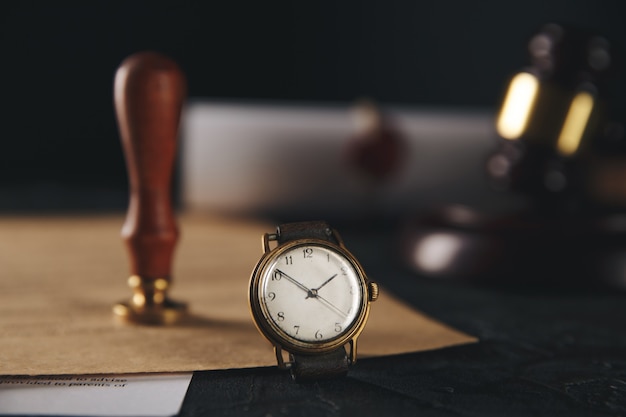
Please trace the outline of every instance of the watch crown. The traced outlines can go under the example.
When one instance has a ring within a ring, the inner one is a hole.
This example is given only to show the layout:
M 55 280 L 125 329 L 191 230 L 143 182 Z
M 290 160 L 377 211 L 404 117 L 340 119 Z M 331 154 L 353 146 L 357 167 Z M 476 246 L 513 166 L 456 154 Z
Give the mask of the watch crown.
M 369 301 L 373 302 L 377 300 L 379 295 L 379 287 L 377 283 L 373 282 L 369 282 L 368 284 L 369 296 Z

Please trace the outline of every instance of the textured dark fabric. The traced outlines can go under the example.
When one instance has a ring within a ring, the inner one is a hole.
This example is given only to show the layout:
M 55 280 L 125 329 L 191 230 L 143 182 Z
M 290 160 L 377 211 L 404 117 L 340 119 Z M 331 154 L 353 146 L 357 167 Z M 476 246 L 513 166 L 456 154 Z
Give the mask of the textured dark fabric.
M 345 376 L 348 373 L 349 363 L 344 346 L 340 348 L 325 354 L 317 355 L 312 355 L 292 354 L 293 364 L 291 370 L 294 380 L 301 382 L 311 381 Z

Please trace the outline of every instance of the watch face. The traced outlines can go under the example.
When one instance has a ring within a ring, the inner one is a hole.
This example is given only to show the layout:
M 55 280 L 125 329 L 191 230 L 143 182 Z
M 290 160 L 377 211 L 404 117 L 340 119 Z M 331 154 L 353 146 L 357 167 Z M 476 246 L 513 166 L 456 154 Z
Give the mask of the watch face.
M 258 272 L 252 296 L 257 302 L 264 321 L 265 329 L 269 328 L 280 340 L 294 346 L 325 346 L 345 343 L 345 339 L 353 334 L 358 327 L 365 313 L 367 302 L 365 277 L 361 269 L 353 258 L 348 254 L 334 246 L 323 242 L 309 241 L 303 243 L 289 244 L 272 253 Z

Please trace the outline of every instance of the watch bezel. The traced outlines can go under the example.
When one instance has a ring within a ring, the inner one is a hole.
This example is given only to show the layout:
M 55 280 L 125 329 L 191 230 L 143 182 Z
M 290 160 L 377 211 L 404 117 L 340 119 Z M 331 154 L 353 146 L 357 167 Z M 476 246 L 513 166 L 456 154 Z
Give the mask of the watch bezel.
M 363 330 L 369 316 L 369 308 L 368 279 L 362 267 L 358 261 L 345 247 L 320 239 L 299 239 L 287 242 L 265 252 L 255 267 L 250 278 L 249 293 L 249 302 L 254 322 L 260 333 L 274 345 L 293 353 L 311 354 L 328 352 L 355 340 Z M 286 252 L 300 246 L 320 246 L 339 253 L 352 265 L 359 280 L 361 300 L 359 306 L 359 311 L 352 323 L 344 332 L 334 338 L 318 342 L 308 342 L 297 339 L 291 336 L 278 327 L 268 315 L 264 309 L 259 294 L 259 286 L 261 285 L 263 276 L 274 260 Z

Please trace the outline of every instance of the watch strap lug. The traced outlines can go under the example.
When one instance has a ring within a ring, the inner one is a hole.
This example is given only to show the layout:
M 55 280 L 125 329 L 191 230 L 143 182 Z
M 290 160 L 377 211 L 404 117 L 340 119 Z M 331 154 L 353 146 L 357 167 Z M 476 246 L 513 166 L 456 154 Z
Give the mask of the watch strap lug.
M 355 337 L 349 341 L 349 348 L 350 346 L 349 353 L 349 363 L 350 365 L 354 365 L 356 363 L 357 359 L 357 338 Z
M 274 345 L 274 350 L 277 361 L 277 365 L 279 369 L 286 370 L 291 368 L 292 366 L 292 362 L 288 362 L 284 360 L 281 347 L 277 345 Z
M 269 242 L 272 241 L 277 241 L 278 239 L 278 235 L 276 234 L 265 233 L 262 237 L 262 249 L 264 253 L 268 253 L 270 250 Z

